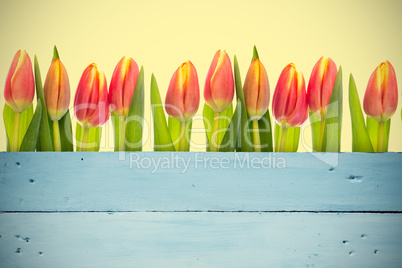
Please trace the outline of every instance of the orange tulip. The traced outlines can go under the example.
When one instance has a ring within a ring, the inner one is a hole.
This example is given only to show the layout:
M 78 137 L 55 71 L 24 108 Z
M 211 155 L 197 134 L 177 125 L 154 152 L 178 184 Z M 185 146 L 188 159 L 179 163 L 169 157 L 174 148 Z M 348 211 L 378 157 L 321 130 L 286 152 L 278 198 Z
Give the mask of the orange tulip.
M 225 51 L 218 50 L 215 55 L 213 59 L 207 74 L 204 90 L 204 98 L 207 104 L 213 109 L 215 113 L 220 113 L 229 107 L 232 102 L 234 95 L 234 81 L 232 69 L 231 62 L 229 57 Z
M 272 107 L 273 111 L 273 115 L 279 125 L 284 128 L 301 126 L 305 122 L 308 116 L 308 110 L 304 77 L 302 73 L 297 71 L 294 64 L 292 63 L 285 67 L 280 76 L 274 92 Z
M 109 106 L 107 84 L 105 76 L 103 72 L 99 72 L 96 64 L 93 63 L 86 68 L 83 73 L 79 82 L 75 96 L 74 105 L 74 111 L 78 122 L 85 128 L 96 127 L 105 124 L 109 118 Z
M 258 120 L 267 112 L 269 104 L 270 96 L 270 90 L 267 72 L 259 59 L 254 59 L 250 66 L 247 74 L 245 80 L 243 88 L 246 107 L 248 115 L 251 120 Z
M 111 80 L 109 90 L 109 94 L 110 104 L 111 110 L 119 116 L 123 117 L 127 117 L 133 94 L 135 90 L 136 85 L 139 74 L 139 69 L 137 63 L 131 58 L 123 57 L 118 63 L 114 70 Z
M 32 103 L 34 97 L 35 91 L 35 86 L 31 61 L 27 53 L 24 51 L 19 50 L 15 55 L 11 64 L 6 80 L 4 93 L 4 97 L 6 102 L 16 113 L 20 113 L 26 110 Z
M 66 69 L 59 59 L 55 59 L 52 63 L 47 74 L 44 85 L 44 95 L 49 118 L 53 121 L 61 119 L 67 111 L 70 101 L 70 87 L 69 80 Z
M 389 61 L 385 61 L 378 66 L 374 71 L 369 79 L 364 98 L 363 105 L 366 114 L 380 122 L 385 122 L 393 115 L 396 110 L 398 102 L 398 92 L 396 76 L 395 72 L 393 67 Z
M 311 74 L 307 90 L 307 98 L 309 107 L 311 111 L 321 119 L 325 117 L 327 109 L 332 93 L 336 79 L 337 75 L 337 68 L 335 63 L 328 57 L 321 57 L 314 67 Z
M 178 120 L 182 121 L 186 121 L 193 117 L 198 110 L 200 98 L 199 93 L 199 85 L 197 73 L 195 67 L 189 60 L 180 66 L 175 72 L 171 78 L 166 97 L 165 104 L 165 108 L 167 113 L 172 117 Z

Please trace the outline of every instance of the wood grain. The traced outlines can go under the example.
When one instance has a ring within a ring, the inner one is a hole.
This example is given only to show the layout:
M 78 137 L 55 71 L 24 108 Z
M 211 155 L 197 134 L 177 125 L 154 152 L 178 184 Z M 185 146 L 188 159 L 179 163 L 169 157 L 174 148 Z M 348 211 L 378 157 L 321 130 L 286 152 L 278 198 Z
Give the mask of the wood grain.
M 136 212 L 138 213 L 32 213 L 0 214 L 0 251 L 1 267 L 30 267 L 34 268 L 51 267 L 166 267 L 374 267 L 399 267 L 402 262 L 401 248 L 402 244 L 402 214 L 349 214 L 275 213 L 177 213 Z
M 402 153 L 373 154 L 344 153 L 338 154 L 283 153 L 279 154 L 215 153 L 142 153 L 122 154 L 110 152 L 103 153 L 0 153 L 0 211 L 392 211 L 402 211 Z M 152 161 L 172 164 L 154 169 Z M 182 162 L 190 164 L 186 170 Z M 331 162 L 334 166 L 329 165 L 323 161 Z M 284 163 L 284 168 L 277 163 Z
M 402 181 L 401 177 L 402 153 L 371 154 L 341 153 L 310 154 L 306 153 L 249 154 L 245 153 L 107 153 L 0 153 L 0 268 L 21 267 L 213 267 L 402 267 Z

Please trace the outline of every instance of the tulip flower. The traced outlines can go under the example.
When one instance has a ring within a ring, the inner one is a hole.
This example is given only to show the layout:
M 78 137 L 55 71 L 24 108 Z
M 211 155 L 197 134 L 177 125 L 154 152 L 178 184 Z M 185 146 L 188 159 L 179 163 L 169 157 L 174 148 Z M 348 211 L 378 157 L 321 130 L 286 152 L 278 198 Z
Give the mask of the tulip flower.
M 311 111 L 315 114 L 321 119 L 325 117 L 327 108 L 330 100 L 335 83 L 337 75 L 337 67 L 335 63 L 328 57 L 321 57 L 314 67 L 311 74 L 307 90 L 307 98 L 309 107 Z
M 396 76 L 395 72 L 393 67 L 389 61 L 385 61 L 378 66 L 372 74 L 368 82 L 364 98 L 363 105 L 364 110 L 367 115 L 380 122 L 385 122 L 393 115 L 396 110 L 398 102 L 398 92 Z
M 106 78 L 103 72 L 99 72 L 96 64 L 93 63 L 86 68 L 83 73 L 79 82 L 75 96 L 74 105 L 74 111 L 78 122 L 83 127 L 82 144 L 86 143 L 88 136 L 88 132 L 89 128 L 101 126 L 106 123 L 109 118 L 109 104 L 107 86 Z M 82 145 L 81 147 L 82 151 L 84 149 Z
M 67 112 L 70 100 L 70 90 L 69 79 L 65 67 L 57 57 L 52 63 L 47 74 L 43 88 L 44 94 L 47 110 L 49 117 L 53 122 L 53 139 L 54 147 L 55 151 L 61 151 L 61 145 L 59 127 L 58 121 L 63 117 L 66 112 Z
M 215 113 L 220 113 L 229 107 L 232 102 L 234 95 L 234 82 L 232 68 L 230 59 L 226 52 L 220 50 L 216 52 L 207 74 L 204 90 L 204 98 L 207 104 L 213 109 Z
M 121 117 L 127 117 L 133 94 L 135 90 L 136 85 L 139 73 L 139 69 L 137 63 L 131 58 L 127 57 L 123 57 L 118 63 L 114 70 L 111 80 L 109 89 L 109 93 L 110 105 L 112 111 L 117 115 Z
M 178 68 L 173 75 L 170 81 L 165 101 L 165 108 L 167 113 L 172 117 L 180 121 L 180 127 L 181 125 L 179 150 L 184 151 L 186 143 L 185 142 L 185 131 L 186 121 L 193 117 L 198 110 L 200 97 L 199 94 L 199 84 L 196 70 L 193 64 L 189 61 L 187 61 Z
M 20 114 L 28 108 L 32 103 L 34 97 L 35 91 L 35 87 L 32 66 L 31 60 L 26 52 L 19 50 L 15 55 L 11 64 L 6 80 L 4 93 L 4 97 L 7 104 L 13 109 L 15 113 L 14 120 L 14 129 L 12 142 L 11 149 L 13 151 L 18 151 L 18 144 L 19 128 Z
M 309 107 L 312 113 L 318 117 L 320 121 L 320 127 L 318 147 L 318 151 L 322 151 L 323 138 L 324 134 L 325 122 L 326 114 L 328 106 L 334 87 L 337 75 L 337 67 L 333 60 L 328 57 L 321 57 L 318 61 L 313 68 L 310 78 L 307 90 L 307 98 Z
M 384 123 L 393 115 L 396 110 L 398 102 L 398 92 L 396 75 L 393 67 L 389 61 L 385 61 L 376 68 L 370 77 L 366 90 L 363 103 L 363 107 L 366 114 L 379 122 L 377 150 L 379 153 L 384 151 Z
M 269 85 L 268 76 L 264 66 L 258 58 L 255 58 L 252 62 L 248 70 L 243 87 L 245 103 L 249 119 L 252 120 L 254 151 L 260 151 L 260 140 L 258 124 L 258 120 L 267 112 L 269 104 L 270 96 L 270 89 Z
M 120 132 L 120 139 L 119 150 L 122 151 L 124 150 L 125 140 L 125 133 L 128 113 L 137 82 L 139 74 L 139 69 L 137 63 L 131 58 L 127 57 L 123 57 L 118 63 L 114 70 L 111 80 L 109 90 L 109 95 L 110 107 L 113 112 L 118 116 L 122 118 L 122 124 Z
M 219 120 L 219 114 L 229 107 L 232 102 L 234 95 L 234 81 L 232 68 L 230 59 L 225 51 L 218 50 L 215 54 L 207 74 L 204 90 L 204 98 L 207 104 L 212 108 L 215 113 L 215 116 L 212 135 L 214 138 L 211 143 L 211 151 L 218 151 L 218 142 Z
M 274 117 L 279 126 L 282 127 L 282 132 L 279 147 L 279 151 L 282 151 L 285 145 L 286 130 L 290 127 L 298 127 L 304 123 L 308 116 L 308 110 L 304 77 L 302 72 L 297 71 L 294 64 L 292 63 L 287 65 L 281 73 L 276 86 L 273 98 L 272 108 Z
M 189 60 L 180 66 L 175 72 L 171 78 L 166 97 L 165 102 L 165 108 L 167 113 L 172 117 L 180 121 L 187 121 L 194 116 L 198 109 L 199 105 L 200 98 L 199 93 L 199 86 L 197 73 L 195 67 Z

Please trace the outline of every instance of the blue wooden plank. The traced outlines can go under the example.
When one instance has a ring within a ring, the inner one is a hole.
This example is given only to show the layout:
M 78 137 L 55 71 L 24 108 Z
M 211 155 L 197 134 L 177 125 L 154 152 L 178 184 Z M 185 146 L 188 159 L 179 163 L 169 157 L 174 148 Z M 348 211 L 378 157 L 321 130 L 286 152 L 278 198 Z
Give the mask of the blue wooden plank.
M 159 153 L 152 152 L 127 153 L 77 153 L 0 153 L 0 211 L 194 211 L 402 211 L 402 181 L 401 177 L 402 153 L 367 154 L 361 153 L 330 153 L 322 154 L 300 153 Z
M 402 246 L 402 214 L 394 214 L 278 213 L 174 213 L 139 212 L 135 213 L 14 213 L 0 214 L 0 253 L 1 267 L 41 267 L 172 267 L 376 267 L 399 267 L 402 262 L 401 250 Z

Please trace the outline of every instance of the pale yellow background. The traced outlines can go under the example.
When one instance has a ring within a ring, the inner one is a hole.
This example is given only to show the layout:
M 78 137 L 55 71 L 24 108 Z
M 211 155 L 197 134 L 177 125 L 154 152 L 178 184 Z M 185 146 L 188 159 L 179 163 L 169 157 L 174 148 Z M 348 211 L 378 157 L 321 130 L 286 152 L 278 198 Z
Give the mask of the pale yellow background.
M 57 45 L 61 59 L 68 71 L 72 91 L 70 108 L 73 103 L 74 94 L 81 75 L 86 66 L 93 62 L 97 63 L 100 70 L 105 72 L 108 82 L 117 63 L 124 55 L 133 57 L 145 70 L 145 120 L 151 127 L 150 99 L 149 90 L 151 72 L 156 75 L 162 98 L 164 99 L 171 75 L 182 62 L 190 59 L 197 69 L 202 93 L 206 74 L 213 56 L 218 49 L 226 49 L 232 60 L 235 53 L 238 58 L 243 81 L 251 59 L 253 44 L 257 46 L 261 59 L 268 72 L 271 89 L 271 97 L 281 70 L 291 61 L 303 72 L 307 83 L 314 64 L 323 55 L 330 56 L 337 64 L 343 66 L 344 108 L 341 151 L 351 151 L 351 125 L 348 104 L 348 93 L 349 73 L 353 73 L 362 100 L 369 77 L 377 65 L 385 60 L 389 60 L 396 70 L 398 82 L 402 86 L 402 1 L 213 1 L 62 1 L 0 1 L 0 86 L 4 86 L 7 73 L 15 52 L 19 49 L 27 50 L 33 62 L 34 54 L 38 57 L 44 81 L 52 56 L 53 45 Z M 389 151 L 402 151 L 401 100 L 392 119 Z M 193 125 L 195 129 L 192 151 L 202 151 L 205 143 L 202 120 L 196 120 Z M 113 150 L 112 127 L 107 123 L 102 140 L 102 150 Z M 310 129 L 306 127 L 298 151 L 310 151 L 311 138 Z M 152 131 L 146 125 L 144 135 L 144 150 L 152 150 Z M 0 123 L 0 151 L 6 150 L 4 123 Z M 202 97 L 198 114 L 201 115 L 204 102 Z M 3 94 L 0 99 L 1 112 L 4 105 Z

